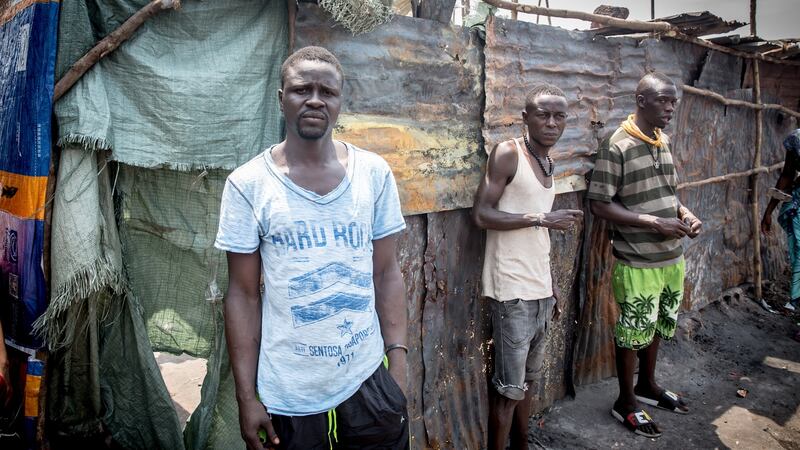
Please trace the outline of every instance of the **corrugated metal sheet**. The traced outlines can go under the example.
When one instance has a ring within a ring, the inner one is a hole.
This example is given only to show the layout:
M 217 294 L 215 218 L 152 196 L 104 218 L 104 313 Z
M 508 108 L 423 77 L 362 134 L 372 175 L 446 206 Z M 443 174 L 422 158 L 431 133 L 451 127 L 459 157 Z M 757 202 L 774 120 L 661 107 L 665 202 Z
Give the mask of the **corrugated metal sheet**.
M 677 27 L 682 33 L 692 36 L 700 36 L 723 33 L 726 33 L 740 28 L 747 24 L 736 21 L 727 21 L 707 11 L 701 12 L 691 12 L 655 19 L 655 21 L 662 22 L 667 22 Z M 641 34 L 641 31 L 629 30 L 624 28 L 614 27 L 602 27 L 593 31 L 597 34 L 607 36 L 629 34 Z
M 471 223 L 468 209 L 428 215 L 427 242 L 424 269 L 427 292 L 424 300 L 422 322 L 422 346 L 424 370 L 424 380 L 422 386 L 427 447 L 437 449 L 481 449 L 486 441 L 488 409 L 487 376 L 488 338 L 488 306 L 480 297 L 480 276 L 482 268 L 484 237 Z
M 486 148 L 521 134 L 521 112 L 524 107 L 524 94 L 537 83 L 548 82 L 563 89 L 567 95 L 570 113 L 564 134 L 551 154 L 556 162 L 556 177 L 585 174 L 594 166 L 591 159 L 604 135 L 615 129 L 634 109 L 633 92 L 640 77 L 652 69 L 659 70 L 679 81 L 690 81 L 705 54 L 702 50 L 688 44 L 650 40 L 640 41 L 633 38 L 615 38 L 593 37 L 590 33 L 566 30 L 524 22 L 495 18 L 487 24 L 485 54 L 485 84 L 486 100 L 483 131 Z
M 800 111 L 800 67 L 760 62 L 760 72 L 762 92 L 770 92 L 774 97 L 774 101 L 783 105 L 796 111 Z M 745 76 L 743 87 L 750 88 L 753 86 L 752 72 L 752 66 L 748 64 Z
M 339 59 L 345 69 L 344 105 L 334 136 L 381 154 L 390 164 L 398 181 L 405 215 L 470 207 L 483 159 L 480 150 L 481 105 L 483 96 L 482 71 L 482 54 L 479 41 L 475 33 L 463 28 L 446 26 L 433 21 L 395 16 L 390 23 L 371 32 L 354 37 L 328 20 L 318 7 L 304 4 L 299 7 L 297 23 L 297 46 L 320 45 L 332 51 Z

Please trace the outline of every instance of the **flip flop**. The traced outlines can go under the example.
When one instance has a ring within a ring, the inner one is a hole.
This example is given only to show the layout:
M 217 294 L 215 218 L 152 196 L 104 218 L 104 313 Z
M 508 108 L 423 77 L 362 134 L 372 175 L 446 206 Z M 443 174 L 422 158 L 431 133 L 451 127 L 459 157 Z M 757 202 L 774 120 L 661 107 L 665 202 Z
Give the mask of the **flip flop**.
M 664 390 L 658 399 L 653 399 L 638 395 L 635 396 L 639 402 L 679 414 L 687 414 L 689 413 L 688 409 L 686 410 L 681 409 L 681 406 L 686 407 L 687 405 L 682 398 L 681 398 L 676 394 L 668 390 Z
M 655 421 L 642 409 L 632 411 L 625 418 L 618 412 L 612 408 L 611 411 L 612 416 L 636 434 L 649 438 L 659 438 L 663 433 L 645 433 L 641 428 L 645 425 L 651 424 L 655 425 Z

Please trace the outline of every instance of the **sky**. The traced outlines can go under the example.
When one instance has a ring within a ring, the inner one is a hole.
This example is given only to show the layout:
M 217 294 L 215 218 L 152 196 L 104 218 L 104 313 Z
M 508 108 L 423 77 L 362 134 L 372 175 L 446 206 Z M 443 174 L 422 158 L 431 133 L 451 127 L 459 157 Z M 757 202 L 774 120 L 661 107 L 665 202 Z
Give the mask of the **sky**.
M 800 38 L 800 0 L 759 0 L 757 7 L 757 34 L 764 39 Z M 655 17 L 664 17 L 684 12 L 709 11 L 727 20 L 737 20 L 741 22 L 749 22 L 749 0 L 706 0 L 702 1 L 678 0 L 655 0 Z M 630 11 L 629 19 L 650 20 L 650 0 L 549 0 L 551 8 L 591 12 L 601 4 L 627 7 Z M 552 18 L 553 25 L 571 29 L 586 29 L 591 24 L 580 20 Z M 749 35 L 750 31 L 748 25 L 732 32 L 732 34 Z M 530 4 L 535 6 L 539 4 L 539 0 L 520 0 L 520 3 Z M 540 23 L 547 24 L 546 18 L 542 17 Z M 523 20 L 531 20 L 529 16 Z M 543 0 L 541 6 L 546 6 Z

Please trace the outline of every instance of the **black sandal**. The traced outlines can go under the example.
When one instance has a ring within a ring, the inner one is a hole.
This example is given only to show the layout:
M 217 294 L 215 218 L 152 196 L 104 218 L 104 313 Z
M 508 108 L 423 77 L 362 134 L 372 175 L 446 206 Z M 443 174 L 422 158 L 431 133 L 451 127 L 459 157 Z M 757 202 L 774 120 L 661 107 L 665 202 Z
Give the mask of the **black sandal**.
M 679 414 L 687 414 L 689 413 L 688 409 L 682 409 L 688 406 L 685 401 L 676 394 L 668 390 L 663 390 L 658 399 L 648 398 L 640 395 L 636 395 L 637 400 L 645 404 L 669 411 Z
M 652 433 L 648 433 L 642 430 L 642 427 L 646 425 L 656 425 L 655 421 L 642 409 L 635 410 L 631 412 L 624 418 L 619 412 L 612 408 L 611 412 L 612 416 L 625 425 L 630 430 L 639 435 L 649 438 L 657 438 L 661 436 L 662 432 Z

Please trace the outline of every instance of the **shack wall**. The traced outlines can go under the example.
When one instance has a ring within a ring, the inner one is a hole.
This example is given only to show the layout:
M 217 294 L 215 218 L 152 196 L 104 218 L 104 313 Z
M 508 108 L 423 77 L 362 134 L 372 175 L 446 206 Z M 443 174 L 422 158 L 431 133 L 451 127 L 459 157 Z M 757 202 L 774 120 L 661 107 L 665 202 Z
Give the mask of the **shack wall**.
M 554 152 L 559 180 L 589 177 L 599 141 L 634 110 L 634 87 L 646 70 L 660 70 L 677 81 L 748 100 L 753 94 L 742 86 L 743 60 L 683 42 L 596 37 L 586 33 L 496 18 L 487 24 L 485 44 L 470 30 L 401 16 L 374 32 L 354 37 L 335 27 L 314 7 L 300 5 L 297 46 L 322 45 L 334 51 L 346 69 L 346 99 L 336 136 L 382 154 L 391 163 L 400 187 L 408 228 L 400 240 L 400 260 L 409 302 L 409 403 L 413 448 L 482 448 L 487 435 L 488 381 L 492 371 L 490 330 L 486 301 L 479 296 L 485 234 L 470 223 L 469 208 L 485 159 L 485 149 L 520 133 L 524 91 L 542 80 L 558 85 L 567 93 L 570 109 L 567 130 Z M 539 411 L 574 390 L 573 383 L 589 383 L 614 374 L 611 328 L 617 314 L 609 286 L 612 257 L 604 222 L 590 217 L 579 180 L 557 196 L 555 208 L 578 208 L 587 211 L 586 227 L 568 233 L 551 233 L 553 273 L 567 301 L 567 310 L 549 334 L 545 375 L 535 388 Z M 706 223 L 701 237 L 684 245 L 688 264 L 684 309 L 701 309 L 725 290 L 751 281 L 752 250 L 748 177 L 679 191 L 679 198 Z M 709 99 L 686 94 L 682 99 L 669 132 L 681 181 L 691 181 L 752 168 L 754 117 L 752 110 L 725 107 Z M 783 159 L 779 140 L 794 124 L 766 113 L 763 162 L 768 165 Z M 766 278 L 773 278 L 786 269 L 783 237 L 777 232 L 762 245 Z M 777 173 L 761 176 L 762 192 L 775 181 Z M 765 85 L 765 97 L 780 95 Z

